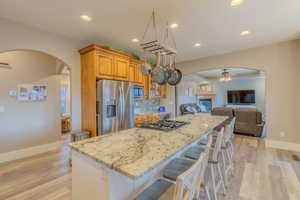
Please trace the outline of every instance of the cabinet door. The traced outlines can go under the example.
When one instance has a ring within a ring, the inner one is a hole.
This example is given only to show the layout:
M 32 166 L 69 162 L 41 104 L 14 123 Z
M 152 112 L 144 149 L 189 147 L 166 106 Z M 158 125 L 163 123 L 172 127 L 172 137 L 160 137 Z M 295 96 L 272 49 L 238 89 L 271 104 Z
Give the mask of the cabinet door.
M 123 80 L 128 81 L 129 77 L 129 59 L 124 58 L 116 56 L 115 57 L 115 72 L 114 76 L 115 74 L 115 79 L 118 80 Z
M 156 83 L 152 82 L 150 75 L 148 79 L 149 89 L 148 88 L 149 92 L 149 98 L 155 99 L 155 98 L 159 99 L 162 98 L 166 98 L 167 91 L 167 87 L 166 83 L 165 85 L 160 85 Z
M 167 94 L 167 84 L 163 85 L 161 85 L 160 88 L 160 92 L 161 98 L 166 98 Z
M 130 62 L 129 69 L 129 75 L 128 79 L 129 77 L 128 81 L 134 83 L 135 83 L 135 72 L 136 74 L 135 65 L 131 63 Z
M 96 68 L 97 77 L 104 78 L 112 79 L 114 76 L 114 60 L 112 55 L 101 53 L 100 52 L 97 56 L 97 64 Z
M 144 85 L 144 76 L 141 72 L 141 66 L 140 64 L 136 64 L 135 67 L 135 82 L 140 85 Z

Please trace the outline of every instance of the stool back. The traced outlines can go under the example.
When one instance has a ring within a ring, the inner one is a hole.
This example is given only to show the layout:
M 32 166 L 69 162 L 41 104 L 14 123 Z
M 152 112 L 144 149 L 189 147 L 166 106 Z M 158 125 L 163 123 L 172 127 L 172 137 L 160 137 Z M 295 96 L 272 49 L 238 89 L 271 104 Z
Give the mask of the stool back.
M 199 179 L 200 172 L 203 170 L 203 164 L 206 159 L 206 153 L 202 153 L 199 158 L 193 166 L 189 169 L 183 173 L 177 178 L 175 187 L 174 196 L 173 200 L 191 200 L 197 195 Z
M 225 136 L 224 135 L 225 139 L 224 142 L 226 143 L 228 141 L 232 139 L 233 139 L 234 135 L 234 129 L 236 118 L 233 118 L 230 123 L 225 126 L 225 128 L 224 132 Z
M 216 142 L 214 146 L 214 150 L 213 148 L 212 152 L 213 150 L 212 154 L 212 158 L 211 158 L 213 162 L 218 162 L 218 156 L 221 150 L 222 144 L 223 146 L 224 138 L 224 128 L 223 128 L 218 132 L 217 133 L 217 137 Z
M 193 166 L 177 178 L 176 183 L 174 195 L 174 200 L 190 200 L 194 199 L 194 197 L 199 195 L 199 191 L 204 180 L 205 172 L 206 169 L 208 164 L 209 157 L 209 153 L 212 143 L 212 137 L 211 134 L 208 138 L 208 143 L 207 143 L 205 152 L 201 153 L 199 158 Z

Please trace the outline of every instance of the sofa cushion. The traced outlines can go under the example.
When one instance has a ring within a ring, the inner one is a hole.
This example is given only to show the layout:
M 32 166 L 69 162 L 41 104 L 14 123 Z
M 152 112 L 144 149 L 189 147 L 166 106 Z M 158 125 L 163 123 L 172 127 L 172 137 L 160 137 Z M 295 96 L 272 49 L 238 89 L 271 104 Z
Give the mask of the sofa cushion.
M 233 110 L 232 108 L 224 107 L 216 107 L 212 109 L 212 115 L 217 115 L 224 116 L 233 117 L 234 115 Z

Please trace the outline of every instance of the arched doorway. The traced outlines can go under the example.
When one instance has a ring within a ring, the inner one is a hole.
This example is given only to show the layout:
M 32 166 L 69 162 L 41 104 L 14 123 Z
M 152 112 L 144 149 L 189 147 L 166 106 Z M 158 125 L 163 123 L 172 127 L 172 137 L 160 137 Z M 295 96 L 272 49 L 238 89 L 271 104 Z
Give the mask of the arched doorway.
M 0 68 L 0 77 L 1 83 L 0 90 L 1 96 L 0 105 L 2 112 L 0 123 L 1 125 L 1 141 L 6 145 L 1 145 L 0 153 L 15 151 L 43 145 L 53 145 L 53 147 L 61 142 L 61 99 L 62 77 L 68 76 L 68 94 L 69 101 L 65 113 L 69 112 L 70 117 L 72 112 L 71 105 L 71 70 L 66 63 L 55 57 L 43 52 L 28 50 L 13 50 L 0 53 L 0 62 L 10 67 L 4 68 Z M 68 74 L 64 74 L 65 70 L 62 71 L 62 65 L 64 69 L 68 69 Z M 40 92 L 40 88 L 43 88 L 43 92 Z
M 240 133 L 252 135 L 263 137 L 266 137 L 266 104 L 267 100 L 266 89 L 266 75 L 265 71 L 257 69 L 242 67 L 222 67 L 218 68 L 205 69 L 185 75 L 188 76 L 198 77 L 197 81 L 198 85 L 196 101 L 202 108 L 203 111 L 211 112 L 211 108 L 217 107 L 232 108 L 236 113 L 239 119 L 238 123 L 245 127 L 237 129 Z M 257 122 L 242 122 L 243 118 L 249 118 L 248 121 L 250 120 L 252 114 L 255 115 L 251 118 L 257 117 Z M 256 109 L 256 113 L 250 113 L 251 109 Z M 248 109 L 248 113 L 243 113 L 247 109 Z

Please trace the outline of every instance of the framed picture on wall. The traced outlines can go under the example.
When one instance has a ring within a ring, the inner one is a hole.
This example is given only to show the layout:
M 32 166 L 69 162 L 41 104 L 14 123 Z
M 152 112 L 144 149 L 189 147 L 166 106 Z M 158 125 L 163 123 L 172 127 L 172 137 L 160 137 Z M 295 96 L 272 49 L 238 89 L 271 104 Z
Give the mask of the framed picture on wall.
M 47 84 L 20 84 L 22 85 L 18 85 L 18 100 L 21 101 L 42 101 L 46 100 L 47 94 Z

